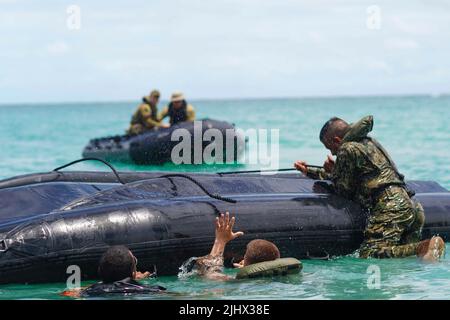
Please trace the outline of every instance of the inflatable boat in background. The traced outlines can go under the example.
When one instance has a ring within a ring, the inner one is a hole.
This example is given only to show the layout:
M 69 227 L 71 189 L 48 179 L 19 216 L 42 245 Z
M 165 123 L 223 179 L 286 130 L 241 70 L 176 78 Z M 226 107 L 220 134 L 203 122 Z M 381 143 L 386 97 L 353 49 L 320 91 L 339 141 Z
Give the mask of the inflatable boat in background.
M 181 142 L 177 139 L 172 140 L 172 134 L 178 129 L 184 129 L 191 139 L 190 147 L 191 155 L 190 163 L 194 163 L 193 151 L 194 149 L 194 135 L 199 135 L 202 142 L 201 147 L 201 155 L 210 144 L 214 143 L 214 139 L 211 141 L 203 141 L 202 137 L 208 129 L 215 129 L 222 141 L 222 159 L 215 159 L 215 162 L 224 163 L 238 160 L 245 147 L 245 140 L 235 129 L 234 125 L 226 122 L 209 119 L 205 119 L 194 122 L 185 122 L 179 123 L 168 128 L 161 128 L 138 135 L 122 135 L 92 139 L 84 149 L 82 155 L 86 158 L 93 157 L 102 159 L 107 161 L 124 162 L 132 162 L 138 164 L 162 164 L 166 162 L 171 162 L 171 154 L 174 147 Z M 234 144 L 228 151 L 226 148 L 227 135 L 233 139 Z M 198 132 L 196 132 L 195 122 L 199 124 Z M 205 162 L 205 159 L 200 159 L 201 163 Z M 232 153 L 227 155 L 227 151 Z
M 328 257 L 352 253 L 362 241 L 365 217 L 359 206 L 348 200 L 326 192 L 319 182 L 304 177 L 298 173 L 268 175 L 248 174 L 194 174 L 163 172 L 68 172 L 54 172 L 26 175 L 0 181 L 0 283 L 21 283 L 67 281 L 67 267 L 74 265 L 81 267 L 82 279 L 96 278 L 99 259 L 110 245 L 127 245 L 139 260 L 138 270 L 151 270 L 155 265 L 159 275 L 174 275 L 188 258 L 208 254 L 214 239 L 214 219 L 222 212 L 228 211 L 237 217 L 235 229 L 244 231 L 245 235 L 229 243 L 225 253 L 226 265 L 241 259 L 247 243 L 252 239 L 261 238 L 275 242 L 283 257 L 310 258 Z M 411 181 L 407 184 L 414 190 L 426 213 L 426 222 L 423 234 L 424 239 L 439 233 L 447 242 L 450 238 L 450 192 L 434 181 Z

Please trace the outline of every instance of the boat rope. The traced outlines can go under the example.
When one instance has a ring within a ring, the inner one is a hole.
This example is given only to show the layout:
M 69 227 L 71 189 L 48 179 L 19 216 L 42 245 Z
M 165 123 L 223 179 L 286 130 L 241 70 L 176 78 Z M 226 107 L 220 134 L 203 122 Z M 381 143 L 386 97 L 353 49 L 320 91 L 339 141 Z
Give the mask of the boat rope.
M 205 194 L 212 198 L 226 202 L 232 203 L 236 203 L 237 201 L 233 199 L 225 197 L 222 196 L 216 193 L 214 194 L 210 193 L 201 183 L 192 177 L 188 175 L 184 174 L 167 174 L 157 177 L 158 178 L 166 178 L 177 177 L 184 178 L 192 182 L 198 186 Z
M 212 198 L 223 201 L 231 203 L 236 203 L 237 201 L 233 199 L 222 196 L 218 194 L 213 194 L 208 191 L 201 183 L 192 177 L 188 175 L 184 174 L 167 174 L 159 176 L 152 179 L 161 178 L 166 178 L 174 185 L 170 178 L 173 177 L 177 177 L 184 178 L 192 182 L 198 186 L 205 194 Z M 77 163 L 87 161 L 98 161 L 103 163 L 109 167 L 115 175 L 117 179 L 121 184 L 125 184 L 120 177 L 117 171 L 111 164 L 104 160 L 96 158 L 83 158 L 71 162 L 57 168 L 53 169 L 55 172 L 68 167 Z
M 116 177 L 118 181 L 122 184 L 125 184 L 120 177 L 118 172 L 117 171 L 111 164 L 104 160 L 97 158 L 89 157 L 91 158 L 82 158 L 71 162 L 57 168 L 53 169 L 54 172 L 58 172 L 60 170 L 81 162 L 88 161 L 97 161 L 101 162 L 109 167 L 112 171 Z
M 254 173 L 273 172 L 295 171 L 297 171 L 297 169 L 295 168 L 281 168 L 283 169 L 263 170 L 257 170 L 237 171 L 233 171 L 217 172 L 218 175 L 240 174 Z M 320 169 L 324 167 L 323 166 L 311 165 L 307 165 L 307 167 L 316 168 Z

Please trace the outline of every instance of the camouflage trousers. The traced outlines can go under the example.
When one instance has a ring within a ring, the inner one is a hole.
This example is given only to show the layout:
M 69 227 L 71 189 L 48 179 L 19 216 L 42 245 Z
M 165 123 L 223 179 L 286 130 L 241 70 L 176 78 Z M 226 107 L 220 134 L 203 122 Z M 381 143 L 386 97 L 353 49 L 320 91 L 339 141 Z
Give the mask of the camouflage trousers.
M 395 258 L 411 256 L 416 254 L 416 250 L 421 238 L 421 233 L 425 219 L 424 210 L 420 203 L 411 200 L 405 189 L 397 186 L 390 186 L 379 197 L 370 214 L 366 228 L 364 232 L 364 240 L 360 248 L 359 253 L 361 258 L 375 257 L 376 258 Z

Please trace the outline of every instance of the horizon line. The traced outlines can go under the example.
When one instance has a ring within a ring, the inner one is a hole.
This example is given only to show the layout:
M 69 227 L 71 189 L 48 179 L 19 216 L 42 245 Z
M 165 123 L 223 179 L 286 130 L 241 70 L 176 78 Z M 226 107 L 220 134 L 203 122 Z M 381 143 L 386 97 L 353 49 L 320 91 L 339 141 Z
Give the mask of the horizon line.
M 205 98 L 207 97 L 187 99 L 187 100 L 196 102 L 211 101 L 238 101 L 261 100 L 291 100 L 314 99 L 329 99 L 362 98 L 396 98 L 419 97 L 426 97 L 437 98 L 450 96 L 450 92 L 440 93 L 436 94 L 428 93 L 413 93 L 403 94 L 399 93 L 391 94 L 359 94 L 351 95 L 353 94 L 335 95 L 323 95 L 287 96 L 249 97 Z M 0 102 L 0 107 L 4 106 L 31 105 L 46 105 L 69 104 L 88 104 L 92 103 L 103 104 L 112 103 L 116 104 L 123 103 L 134 103 L 141 100 L 143 98 L 138 98 L 135 100 L 130 99 L 118 100 L 105 100 L 67 101 L 37 102 Z M 162 99 L 161 101 L 167 102 L 169 100 Z

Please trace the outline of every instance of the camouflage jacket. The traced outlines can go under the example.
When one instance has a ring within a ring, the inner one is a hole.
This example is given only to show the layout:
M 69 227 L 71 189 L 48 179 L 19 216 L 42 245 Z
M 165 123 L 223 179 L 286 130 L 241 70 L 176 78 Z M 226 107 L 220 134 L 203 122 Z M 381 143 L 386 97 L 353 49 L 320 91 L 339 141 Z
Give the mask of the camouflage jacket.
M 357 202 L 367 209 L 371 207 L 379 191 L 389 185 L 397 185 L 404 186 L 403 176 L 398 171 L 394 163 L 382 146 L 374 139 L 368 136 L 373 126 L 373 116 L 367 116 L 356 123 L 351 125 L 351 128 L 344 137 L 343 142 L 337 153 L 335 165 L 332 173 L 328 174 L 322 169 L 308 169 L 308 176 L 314 179 L 328 179 L 332 181 L 335 193 Z

